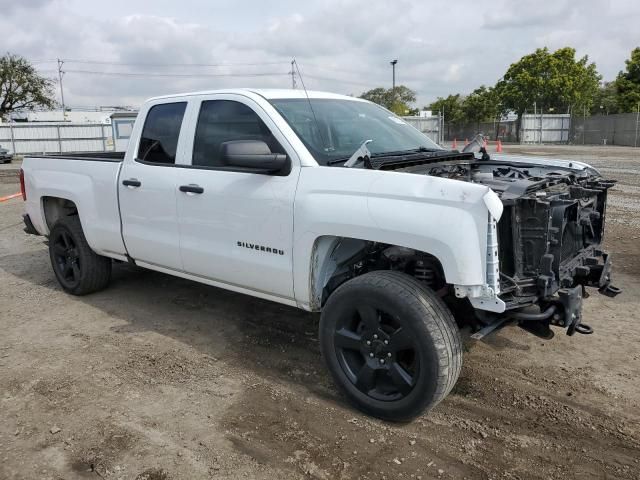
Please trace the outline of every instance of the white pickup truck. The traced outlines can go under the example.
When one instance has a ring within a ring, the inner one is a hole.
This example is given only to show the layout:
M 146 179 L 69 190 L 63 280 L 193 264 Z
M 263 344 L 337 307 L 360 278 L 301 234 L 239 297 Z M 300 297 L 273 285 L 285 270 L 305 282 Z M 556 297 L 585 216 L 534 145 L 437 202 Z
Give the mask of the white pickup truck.
M 550 326 L 566 327 L 568 334 L 592 332 L 581 320 L 581 302 L 589 285 L 613 296 L 619 291 L 610 285 L 610 259 L 601 249 L 607 191 L 614 182 L 603 180 L 595 169 L 578 162 L 510 157 L 476 158 L 474 152 L 446 151 L 389 111 L 364 100 L 334 94 L 293 90 L 226 90 L 157 97 L 145 103 L 137 118 L 126 154 L 86 154 L 25 157 L 20 181 L 26 203 L 25 232 L 47 236 L 52 267 L 63 290 L 79 296 L 107 287 L 114 260 L 321 313 L 319 344 L 330 372 L 347 397 L 367 413 L 389 420 L 408 420 L 439 403 L 452 389 L 460 373 L 462 358 L 461 327 L 470 327 L 477 339 L 507 324 L 515 324 L 545 339 L 553 335 Z

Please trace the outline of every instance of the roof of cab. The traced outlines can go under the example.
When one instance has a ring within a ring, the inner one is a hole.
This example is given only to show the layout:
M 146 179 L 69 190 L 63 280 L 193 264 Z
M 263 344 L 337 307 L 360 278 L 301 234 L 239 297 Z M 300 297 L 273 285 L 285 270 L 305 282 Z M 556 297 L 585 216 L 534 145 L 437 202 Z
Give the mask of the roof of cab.
M 242 88 L 238 89 L 225 89 L 202 91 L 184 93 L 167 95 L 150 98 L 148 101 L 153 101 L 163 99 L 170 99 L 189 96 L 220 94 L 245 94 L 250 93 L 258 95 L 269 100 L 273 99 L 296 98 L 331 99 L 336 99 L 360 101 L 367 101 L 355 97 L 327 92 L 317 91 L 308 91 L 297 89 L 265 89 Z

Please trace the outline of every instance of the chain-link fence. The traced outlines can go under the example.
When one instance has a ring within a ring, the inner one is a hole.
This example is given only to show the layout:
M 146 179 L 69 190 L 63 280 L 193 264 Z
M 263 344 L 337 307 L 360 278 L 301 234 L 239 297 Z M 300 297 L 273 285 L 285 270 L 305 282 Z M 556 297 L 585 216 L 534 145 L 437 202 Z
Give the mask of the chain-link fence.
M 519 141 L 516 120 L 496 120 L 492 122 L 448 123 L 444 125 L 444 137 L 447 141 L 470 139 L 480 132 L 490 139 L 513 143 L 517 142 L 524 143 L 568 143 L 571 119 L 569 115 L 542 115 L 526 114 L 522 116 Z
M 516 129 L 516 123 L 513 121 L 496 121 L 492 122 L 483 122 L 475 123 L 455 124 L 451 122 L 445 122 L 443 130 L 444 138 L 447 141 L 471 139 L 480 132 L 492 139 L 499 139 L 504 142 L 517 142 Z
M 604 115 L 600 115 L 584 117 L 576 116 L 572 117 L 570 133 L 570 142 L 574 144 L 588 144 L 611 145 L 632 146 L 636 147 L 640 146 L 640 114 L 636 113 L 623 113 L 625 114 Z
M 517 134 L 517 120 L 508 121 L 453 123 L 445 121 L 442 127 L 442 138 L 447 141 L 470 139 L 480 132 L 494 140 L 499 139 L 504 142 L 558 144 L 615 145 L 640 147 L 640 112 L 609 115 L 583 116 L 571 116 L 562 114 L 549 114 L 539 115 L 527 114 L 523 115 L 519 136 Z
M 407 116 L 402 118 L 408 123 L 427 135 L 433 140 L 438 143 L 445 141 L 472 139 L 479 133 L 483 133 L 492 139 L 500 139 L 504 142 L 516 142 L 516 131 L 515 122 L 511 121 L 506 121 L 484 122 L 469 124 L 456 124 L 449 122 L 443 123 L 441 117 L 437 115 L 429 117 L 413 117 Z

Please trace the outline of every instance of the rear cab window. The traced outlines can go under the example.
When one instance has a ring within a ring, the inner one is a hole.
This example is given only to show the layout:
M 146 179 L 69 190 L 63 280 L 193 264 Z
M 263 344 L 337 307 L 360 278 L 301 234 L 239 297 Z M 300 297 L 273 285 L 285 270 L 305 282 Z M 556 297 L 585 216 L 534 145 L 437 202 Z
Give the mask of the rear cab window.
M 178 141 L 187 102 L 176 102 L 156 105 L 150 108 L 146 117 L 138 149 L 137 161 L 154 164 L 175 164 Z

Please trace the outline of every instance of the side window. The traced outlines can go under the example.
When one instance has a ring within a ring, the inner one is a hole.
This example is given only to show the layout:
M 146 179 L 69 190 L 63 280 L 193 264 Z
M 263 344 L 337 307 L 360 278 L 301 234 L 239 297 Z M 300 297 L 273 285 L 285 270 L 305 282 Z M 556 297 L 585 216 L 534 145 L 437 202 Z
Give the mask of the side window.
M 175 160 L 178 140 L 181 126 L 186 106 L 186 102 L 174 103 L 155 105 L 149 111 L 146 118 L 141 137 L 138 150 L 138 159 L 149 162 L 161 164 L 174 164 Z
M 268 145 L 272 153 L 285 153 L 266 125 L 251 108 L 239 102 L 227 100 L 202 101 L 195 134 L 192 165 L 216 167 L 225 166 L 220 154 L 222 143 L 237 140 L 262 140 Z

